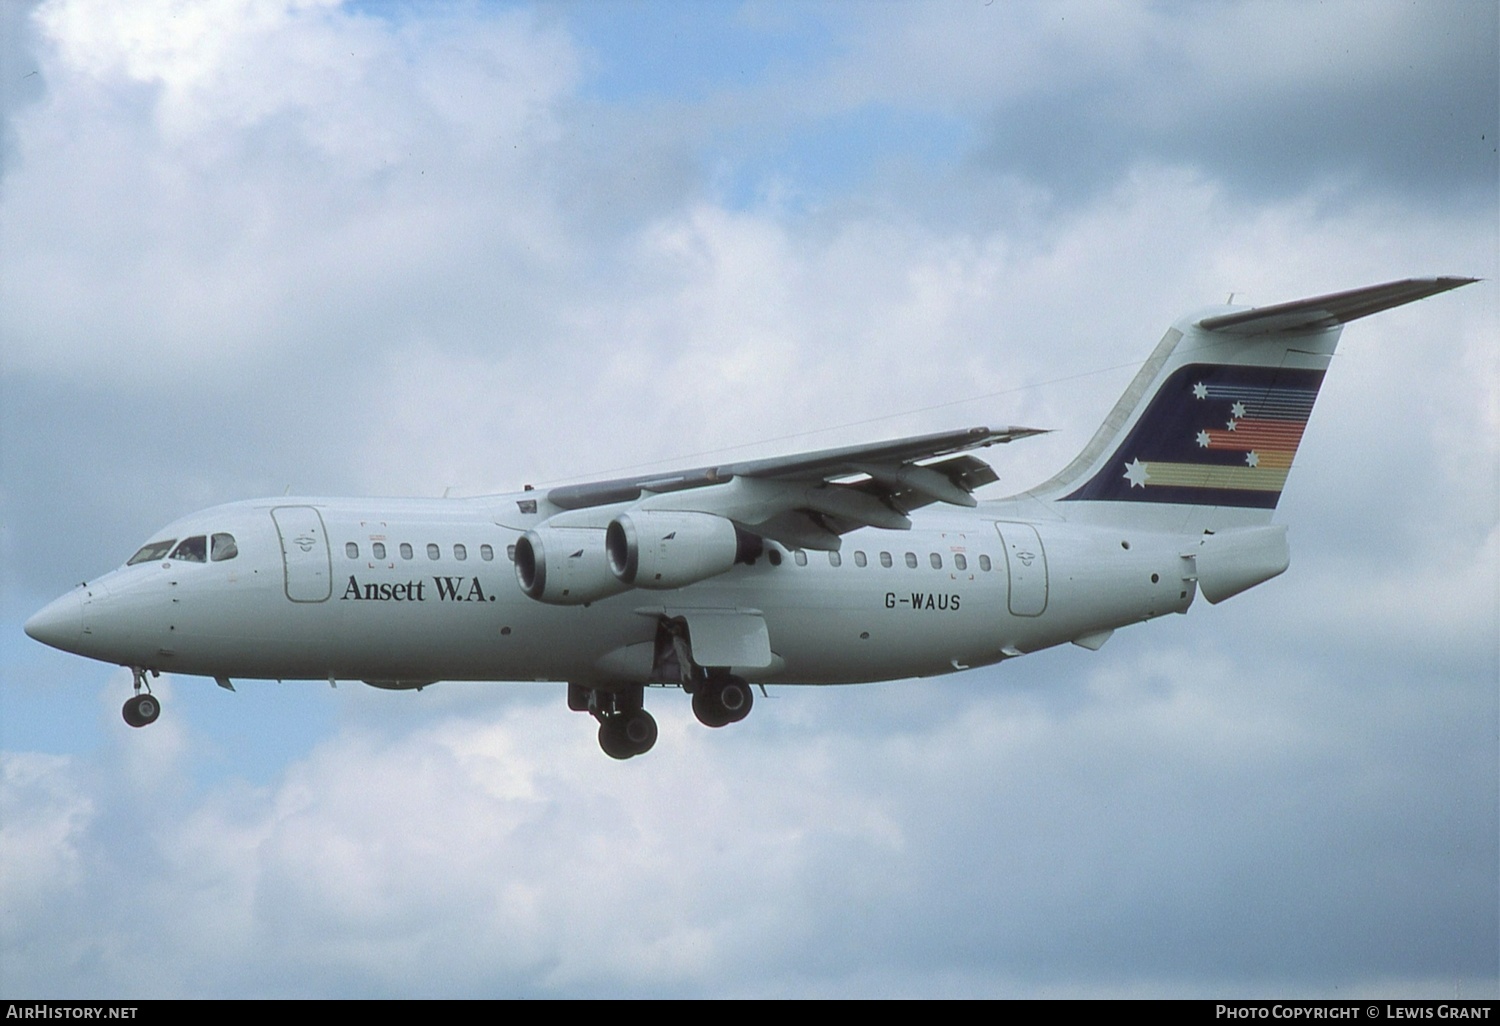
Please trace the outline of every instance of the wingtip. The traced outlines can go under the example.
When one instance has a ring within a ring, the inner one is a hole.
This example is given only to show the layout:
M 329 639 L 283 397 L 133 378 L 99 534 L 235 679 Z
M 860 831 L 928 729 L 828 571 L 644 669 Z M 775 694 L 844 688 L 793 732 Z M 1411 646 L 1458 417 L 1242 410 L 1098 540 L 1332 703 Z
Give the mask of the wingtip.
M 1419 281 L 1429 281 L 1438 287 L 1437 291 L 1445 291 L 1486 280 L 1479 277 L 1455 276 L 1437 276 L 1429 279 L 1415 279 Z
M 1007 426 L 996 428 L 977 428 L 973 430 L 976 437 L 982 434 L 989 436 L 989 440 L 983 444 L 987 445 L 1006 443 L 1051 432 L 1052 429 L 1041 429 L 1023 426 Z

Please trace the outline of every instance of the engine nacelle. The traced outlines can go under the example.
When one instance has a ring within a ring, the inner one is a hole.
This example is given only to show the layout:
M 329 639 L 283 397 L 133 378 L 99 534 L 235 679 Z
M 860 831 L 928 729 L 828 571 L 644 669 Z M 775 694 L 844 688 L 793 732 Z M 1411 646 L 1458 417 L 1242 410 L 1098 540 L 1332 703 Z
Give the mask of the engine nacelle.
M 741 558 L 743 546 L 760 540 L 747 535 L 743 538 L 733 523 L 722 517 L 708 513 L 635 510 L 618 516 L 607 526 L 605 544 L 610 572 L 623 584 L 646 589 L 672 589 L 688 585 L 728 571 Z
M 526 532 L 515 544 L 515 567 L 517 579 L 523 592 L 533 599 L 550 604 L 579 605 L 622 592 L 629 587 L 610 571 L 605 552 L 605 531 L 597 528 L 551 527 L 545 525 Z

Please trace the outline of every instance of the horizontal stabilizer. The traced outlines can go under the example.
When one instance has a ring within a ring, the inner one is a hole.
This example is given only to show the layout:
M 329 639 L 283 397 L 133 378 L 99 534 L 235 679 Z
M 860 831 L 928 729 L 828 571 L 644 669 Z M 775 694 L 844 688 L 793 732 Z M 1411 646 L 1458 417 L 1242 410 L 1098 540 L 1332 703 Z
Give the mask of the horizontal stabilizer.
M 1242 336 L 1327 329 L 1471 283 L 1479 279 L 1460 277 L 1440 277 L 1402 280 L 1338 293 L 1206 318 L 1198 323 L 1198 328 L 1218 333 Z

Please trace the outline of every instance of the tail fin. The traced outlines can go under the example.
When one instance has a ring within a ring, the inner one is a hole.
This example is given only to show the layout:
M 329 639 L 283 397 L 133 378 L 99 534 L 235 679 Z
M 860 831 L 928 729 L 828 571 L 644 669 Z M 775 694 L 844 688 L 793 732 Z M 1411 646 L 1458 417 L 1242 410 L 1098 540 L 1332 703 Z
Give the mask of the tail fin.
M 1038 499 L 1069 503 L 1069 516 L 1109 508 L 1112 514 L 1186 531 L 1267 524 L 1278 501 L 1344 323 L 1477 281 L 1451 277 L 1405 280 L 1257 309 L 1222 307 L 1185 316 L 1168 331 L 1089 444 L 1061 473 L 1028 493 Z

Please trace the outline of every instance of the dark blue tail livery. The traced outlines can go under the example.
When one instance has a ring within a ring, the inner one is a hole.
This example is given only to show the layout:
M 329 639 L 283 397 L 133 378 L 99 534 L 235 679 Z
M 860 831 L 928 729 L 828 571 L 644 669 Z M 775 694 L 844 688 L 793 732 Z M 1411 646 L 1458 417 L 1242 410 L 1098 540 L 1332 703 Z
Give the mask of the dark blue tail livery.
M 1142 415 L 1109 460 L 1082 486 L 1064 496 L 1064 500 L 1104 500 L 1272 508 L 1277 504 L 1325 373 L 1321 370 L 1196 363 L 1177 368 L 1159 388 Z

